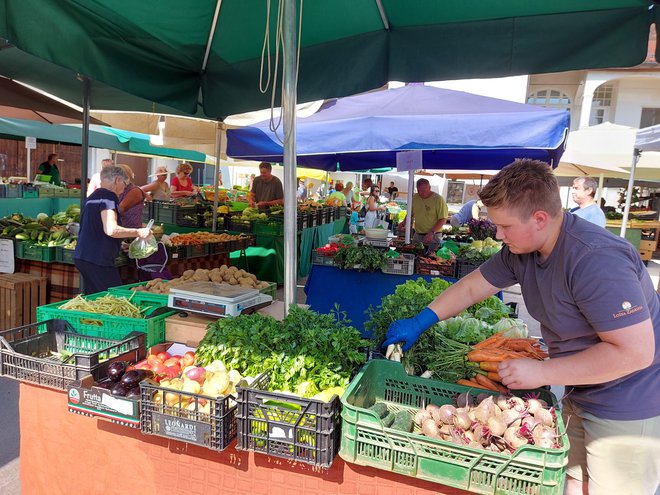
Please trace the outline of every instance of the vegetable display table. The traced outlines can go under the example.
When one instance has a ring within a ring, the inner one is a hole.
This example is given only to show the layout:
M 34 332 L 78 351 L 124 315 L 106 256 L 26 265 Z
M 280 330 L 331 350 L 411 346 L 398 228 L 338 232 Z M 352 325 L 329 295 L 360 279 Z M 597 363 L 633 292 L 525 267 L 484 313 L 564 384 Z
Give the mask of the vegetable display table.
M 28 495 L 79 493 L 84 494 L 103 493 L 111 495 L 129 493 L 144 495 L 176 494 L 199 495 L 211 493 L 260 495 L 295 494 L 327 494 L 372 495 L 403 493 L 414 495 L 464 495 L 468 492 L 375 469 L 346 463 L 338 456 L 329 470 L 324 470 L 303 464 L 292 465 L 288 461 L 236 450 L 234 441 L 224 452 L 216 452 L 199 447 L 155 436 L 146 436 L 133 429 L 69 413 L 66 394 L 32 385 L 20 384 L 21 461 L 20 466 L 21 494 Z
M 31 198 L 27 199 L 21 198 L 2 198 L 0 201 L 0 218 L 15 213 L 20 213 L 26 216 L 35 217 L 40 213 L 45 213 L 50 216 L 60 211 L 64 211 L 71 204 L 80 204 L 80 198 Z

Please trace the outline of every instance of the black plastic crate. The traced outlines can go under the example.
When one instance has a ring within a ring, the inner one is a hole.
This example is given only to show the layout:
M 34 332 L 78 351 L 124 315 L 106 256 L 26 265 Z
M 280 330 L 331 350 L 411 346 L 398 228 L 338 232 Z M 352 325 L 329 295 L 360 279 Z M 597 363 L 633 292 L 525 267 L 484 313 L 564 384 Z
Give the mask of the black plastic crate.
M 146 434 L 155 435 L 198 445 L 217 451 L 226 449 L 236 436 L 237 432 L 237 425 L 236 421 L 237 407 L 231 396 L 213 397 L 170 389 L 160 386 L 151 380 L 145 380 L 140 383 L 141 396 L 140 403 L 141 412 L 140 417 L 141 431 Z
M 300 231 L 308 227 L 308 215 L 306 214 L 302 214 L 298 213 L 297 216 L 297 230 Z
M 203 257 L 209 254 L 208 244 L 200 244 L 196 245 L 185 245 L 185 258 Z
M 153 209 L 153 218 L 156 223 L 175 224 L 176 219 L 177 205 L 172 202 L 156 201 L 152 201 Z
M 203 226 L 203 214 L 200 214 L 199 209 L 194 203 L 189 205 L 177 205 L 175 208 L 175 224 L 179 226 L 198 227 Z
M 460 279 L 466 276 L 477 269 L 485 262 L 481 261 L 470 261 L 461 259 L 457 259 L 456 266 L 456 278 Z
M 341 405 L 339 397 L 335 396 L 328 402 L 267 391 L 271 379 L 270 372 L 260 375 L 248 388 L 237 387 L 238 397 L 238 422 L 237 449 L 258 452 L 272 456 L 329 468 L 338 452 L 340 440 Z
M 142 221 L 145 225 L 146 224 L 153 218 L 154 214 L 153 202 L 151 201 L 145 201 L 144 204 L 142 214 Z
M 232 214 L 226 218 L 226 224 L 227 230 L 235 232 L 239 232 L 252 233 L 253 228 L 252 221 L 241 218 L 240 213 L 238 214 Z
M 144 358 L 146 354 L 145 342 L 146 334 L 137 332 L 120 341 L 83 335 L 76 332 L 66 320 L 53 319 L 0 332 L 0 375 L 21 381 L 33 383 L 59 390 L 66 390 L 67 386 L 87 375 L 91 375 L 96 379 L 105 376 L 107 367 L 115 361 L 138 361 Z M 64 360 L 52 353 L 64 353 L 72 353 Z
M 187 246 L 183 245 L 178 246 L 167 246 L 168 256 L 171 259 L 187 259 Z
M 216 242 L 208 244 L 208 254 L 222 254 L 230 252 L 231 241 L 226 241 L 222 242 Z

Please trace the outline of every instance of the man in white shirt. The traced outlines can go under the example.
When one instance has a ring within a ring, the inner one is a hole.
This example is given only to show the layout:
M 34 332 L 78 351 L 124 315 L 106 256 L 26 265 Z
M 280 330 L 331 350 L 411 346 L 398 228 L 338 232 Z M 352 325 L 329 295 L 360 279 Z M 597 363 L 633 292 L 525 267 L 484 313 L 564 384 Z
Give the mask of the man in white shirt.
M 89 182 L 87 188 L 87 192 L 86 194 L 88 198 L 94 191 L 100 187 L 100 171 L 92 175 Z M 113 164 L 113 159 L 103 159 L 101 163 L 101 170 Z

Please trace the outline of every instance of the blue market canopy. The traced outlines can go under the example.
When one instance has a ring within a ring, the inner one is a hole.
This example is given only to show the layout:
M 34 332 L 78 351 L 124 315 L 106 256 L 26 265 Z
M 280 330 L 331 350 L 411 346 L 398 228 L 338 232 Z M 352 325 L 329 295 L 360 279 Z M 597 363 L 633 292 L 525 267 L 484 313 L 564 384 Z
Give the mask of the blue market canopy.
M 396 152 L 406 150 L 423 150 L 423 169 L 459 169 L 464 170 L 499 169 L 516 159 L 524 157 L 542 160 L 554 166 L 559 163 L 569 126 L 569 115 L 567 111 L 550 109 L 456 91 L 415 84 L 400 88 L 368 93 L 329 101 L 314 115 L 297 121 L 297 162 L 303 166 L 333 171 L 360 170 L 377 167 L 396 167 Z M 268 120 L 251 126 L 227 130 L 227 155 L 234 158 L 283 162 L 283 145 L 270 128 Z

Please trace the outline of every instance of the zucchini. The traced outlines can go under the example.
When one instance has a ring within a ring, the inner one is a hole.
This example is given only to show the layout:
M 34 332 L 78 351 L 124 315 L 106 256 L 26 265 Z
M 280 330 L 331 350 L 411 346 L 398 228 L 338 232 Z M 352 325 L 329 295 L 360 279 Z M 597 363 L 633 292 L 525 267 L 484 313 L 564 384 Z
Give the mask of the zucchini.
M 395 420 L 395 414 L 391 412 L 389 412 L 381 421 L 385 427 L 391 427 Z
M 391 428 L 397 430 L 409 433 L 413 431 L 413 420 L 412 415 L 407 411 L 403 410 L 396 413 L 394 421 L 391 426 Z
M 377 402 L 368 409 L 376 413 L 380 419 L 384 418 L 388 415 L 389 411 L 385 403 L 381 402 Z

